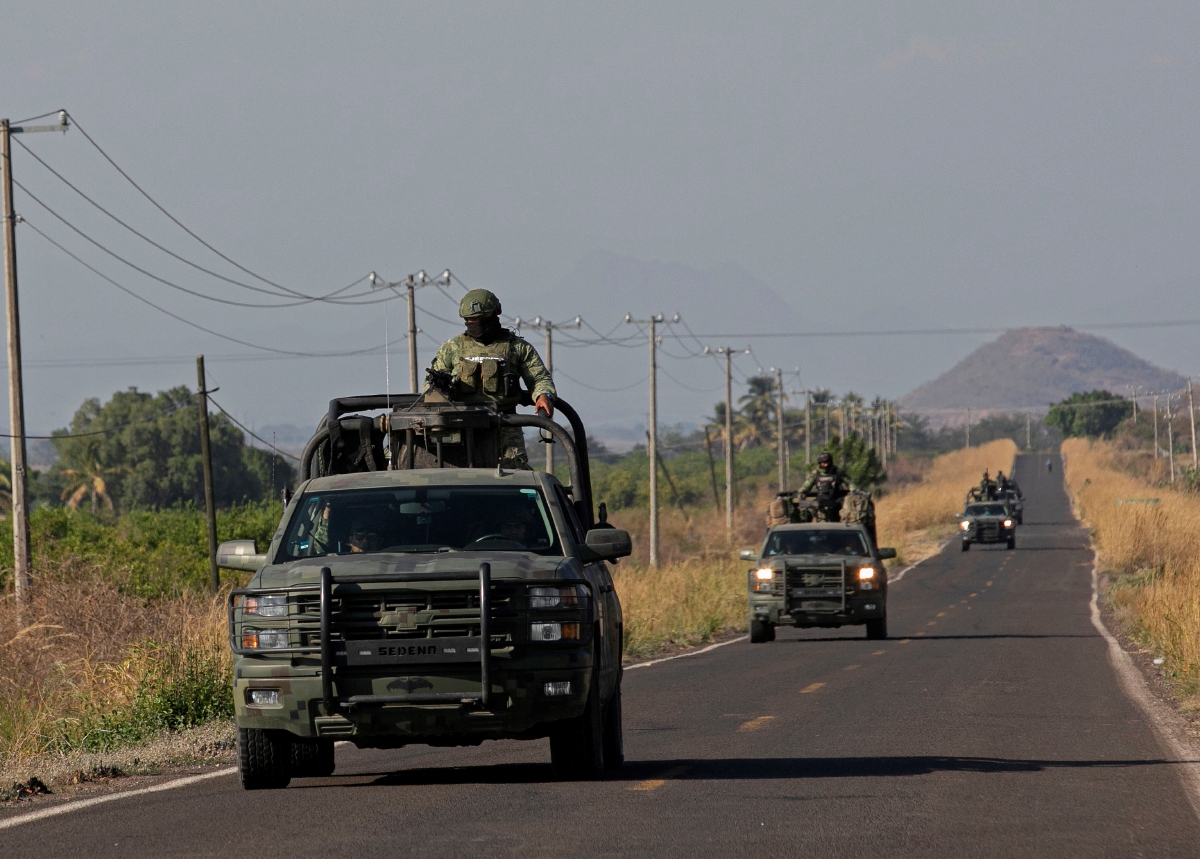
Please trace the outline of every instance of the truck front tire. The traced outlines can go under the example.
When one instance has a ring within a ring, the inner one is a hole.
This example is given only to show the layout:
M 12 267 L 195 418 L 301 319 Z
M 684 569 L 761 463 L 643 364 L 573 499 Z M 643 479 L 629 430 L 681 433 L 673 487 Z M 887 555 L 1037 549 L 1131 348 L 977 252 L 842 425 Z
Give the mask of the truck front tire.
M 750 625 L 750 643 L 763 643 L 775 640 L 775 626 L 768 621 L 756 620 L 751 620 Z
M 293 739 L 291 745 L 291 777 L 327 777 L 333 774 L 335 767 L 334 741 L 329 739 L 307 740 Z
M 619 684 L 605 709 L 603 736 L 604 756 L 604 769 L 610 771 L 619 768 L 624 762 L 621 698 L 621 689 Z
M 876 619 L 868 619 L 866 622 L 866 636 L 868 640 L 884 640 L 888 637 L 886 613 L 883 617 Z
M 552 771 L 557 779 L 574 781 L 593 780 L 601 777 L 605 767 L 604 709 L 601 704 L 599 690 L 599 658 L 593 653 L 592 678 L 584 710 L 579 716 L 556 723 L 551 730 L 550 737 Z
M 238 728 L 238 752 L 240 780 L 243 788 L 249 790 L 286 788 L 291 779 L 291 738 L 286 732 L 267 730 Z
M 962 551 L 964 552 L 969 551 L 970 547 L 970 542 L 966 540 L 962 540 Z

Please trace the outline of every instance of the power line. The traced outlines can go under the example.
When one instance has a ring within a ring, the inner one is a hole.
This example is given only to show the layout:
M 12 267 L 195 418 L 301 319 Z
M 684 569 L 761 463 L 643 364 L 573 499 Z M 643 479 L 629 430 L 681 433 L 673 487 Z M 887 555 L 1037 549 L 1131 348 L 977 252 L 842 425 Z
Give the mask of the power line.
M 203 239 L 163 207 L 100 147 L 73 115 L 69 116 L 77 129 L 105 160 L 148 201 L 165 216 L 204 247 L 238 269 L 259 281 L 301 298 L 312 298 L 303 293 L 277 283 L 260 275 L 230 258 Z
M 92 206 L 134 235 L 166 254 L 180 262 L 224 282 L 267 295 L 280 296 L 279 292 L 250 284 L 228 277 L 184 257 L 176 253 L 138 230 L 100 204 L 70 181 L 18 139 L 13 140 L 48 171 Z M 267 305 L 243 305 L 248 306 L 281 307 L 293 306 L 310 302 L 322 302 L 327 301 L 350 288 L 346 287 L 322 296 L 314 296 L 285 304 Z M 49 209 L 41 200 L 33 199 L 49 211 Z M 357 295 L 367 295 L 371 293 L 367 292 Z M 21 186 L 28 195 L 28 190 Z M 349 286 L 357 284 L 361 279 Z
M 249 429 L 234 417 L 218 403 L 214 400 L 209 392 L 207 399 L 223 414 L 232 422 L 251 437 L 257 440 L 262 444 L 270 446 L 275 454 L 286 457 L 300 463 L 300 458 L 280 450 L 274 445 L 266 441 Z
M 631 384 L 615 388 L 602 388 L 583 382 L 567 373 L 560 368 L 556 368 L 555 373 L 587 389 L 600 392 L 609 393 L 621 392 L 626 391 L 638 386 L 647 381 L 650 376 L 644 376 Z
M 376 346 L 363 349 L 324 353 L 312 352 L 302 352 L 280 349 L 242 340 L 205 327 L 170 311 L 147 299 L 103 273 L 79 257 L 49 236 L 25 218 L 20 218 L 22 222 L 49 243 L 97 276 L 139 301 L 178 321 L 195 329 L 230 342 L 282 356 L 295 357 L 338 357 L 369 354 L 379 351 L 383 346 Z

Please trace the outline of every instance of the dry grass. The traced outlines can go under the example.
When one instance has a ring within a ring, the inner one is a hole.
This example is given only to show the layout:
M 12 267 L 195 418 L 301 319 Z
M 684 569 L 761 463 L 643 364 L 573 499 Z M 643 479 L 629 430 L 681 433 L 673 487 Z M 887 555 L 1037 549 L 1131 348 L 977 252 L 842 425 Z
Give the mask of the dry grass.
M 953 452 L 935 458 L 920 482 L 884 496 L 877 503 L 877 531 L 880 546 L 895 546 L 901 564 L 914 563 L 934 553 L 940 541 L 954 533 L 956 523 L 954 516 L 962 511 L 966 491 L 979 480 L 985 468 L 994 476 L 999 469 L 1011 474 L 1017 447 L 1011 439 L 1001 439 L 980 446 Z
M 1089 525 L 1104 571 L 1112 577 L 1109 596 L 1122 621 L 1141 643 L 1164 657 L 1166 672 L 1194 707 L 1200 703 L 1200 586 L 1200 499 L 1134 476 L 1129 470 L 1136 464 L 1136 455 L 1120 451 L 1108 443 L 1071 439 L 1063 443 L 1066 482 L 1078 515 Z M 1158 498 L 1158 503 L 1128 503 L 1126 499 Z
M 191 591 L 169 599 L 150 600 L 124 595 L 118 582 L 91 564 L 68 562 L 37 569 L 34 601 L 18 615 L 11 593 L 0 601 L 0 771 L 8 772 L 30 757 L 106 750 L 169 730 L 201 723 L 232 710 L 228 694 L 231 666 L 221 605 Z

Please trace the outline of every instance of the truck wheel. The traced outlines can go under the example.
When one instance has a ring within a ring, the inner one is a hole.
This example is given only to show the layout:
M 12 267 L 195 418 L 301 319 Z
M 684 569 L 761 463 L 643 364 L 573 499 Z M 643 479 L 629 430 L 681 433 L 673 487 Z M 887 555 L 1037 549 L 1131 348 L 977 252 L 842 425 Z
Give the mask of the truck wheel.
M 291 740 L 287 732 L 256 729 L 246 729 L 238 728 L 238 753 L 240 781 L 245 790 L 280 789 L 287 786 L 291 778 Z
M 866 636 L 868 640 L 882 640 L 888 638 L 886 613 L 884 617 L 876 619 L 870 619 L 866 621 Z
M 1010 536 L 1007 541 L 1006 545 L 1008 550 L 1014 550 L 1016 545 L 1015 536 Z
M 604 770 L 614 770 L 620 767 L 624 762 L 622 716 L 621 695 L 621 687 L 618 685 L 606 708 L 605 713 L 603 736 L 604 756 Z
M 592 678 L 584 710 L 579 716 L 556 723 L 552 729 L 550 736 L 552 770 L 555 777 L 561 780 L 593 780 L 599 778 L 604 770 L 604 719 L 599 693 L 599 660 L 593 655 Z
M 334 740 L 305 740 L 293 739 L 291 746 L 291 773 L 293 777 L 326 777 L 332 775 L 335 769 Z
M 970 542 L 966 540 L 962 540 L 962 551 L 964 552 L 969 551 L 970 547 Z
M 767 621 L 752 620 L 750 624 L 750 643 L 763 643 L 775 640 L 775 630 L 774 625 Z

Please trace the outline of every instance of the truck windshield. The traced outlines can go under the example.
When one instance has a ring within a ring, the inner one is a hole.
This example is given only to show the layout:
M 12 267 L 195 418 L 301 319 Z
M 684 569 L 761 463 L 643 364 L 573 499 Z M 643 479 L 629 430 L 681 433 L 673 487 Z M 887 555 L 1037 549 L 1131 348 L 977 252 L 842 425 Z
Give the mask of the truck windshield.
M 1001 504 L 978 504 L 976 505 L 970 505 L 967 509 L 966 516 L 1003 516 L 1007 515 L 1007 510 L 1005 506 Z
M 556 532 L 541 492 L 536 488 L 457 486 L 387 489 L 347 490 L 305 495 L 288 529 L 277 562 L 335 554 L 413 553 L 445 551 L 526 551 L 544 555 L 563 554 Z
M 834 530 L 794 530 L 776 531 L 769 536 L 764 556 L 787 555 L 835 555 L 866 556 L 870 554 L 868 548 L 861 532 L 850 530 Z

